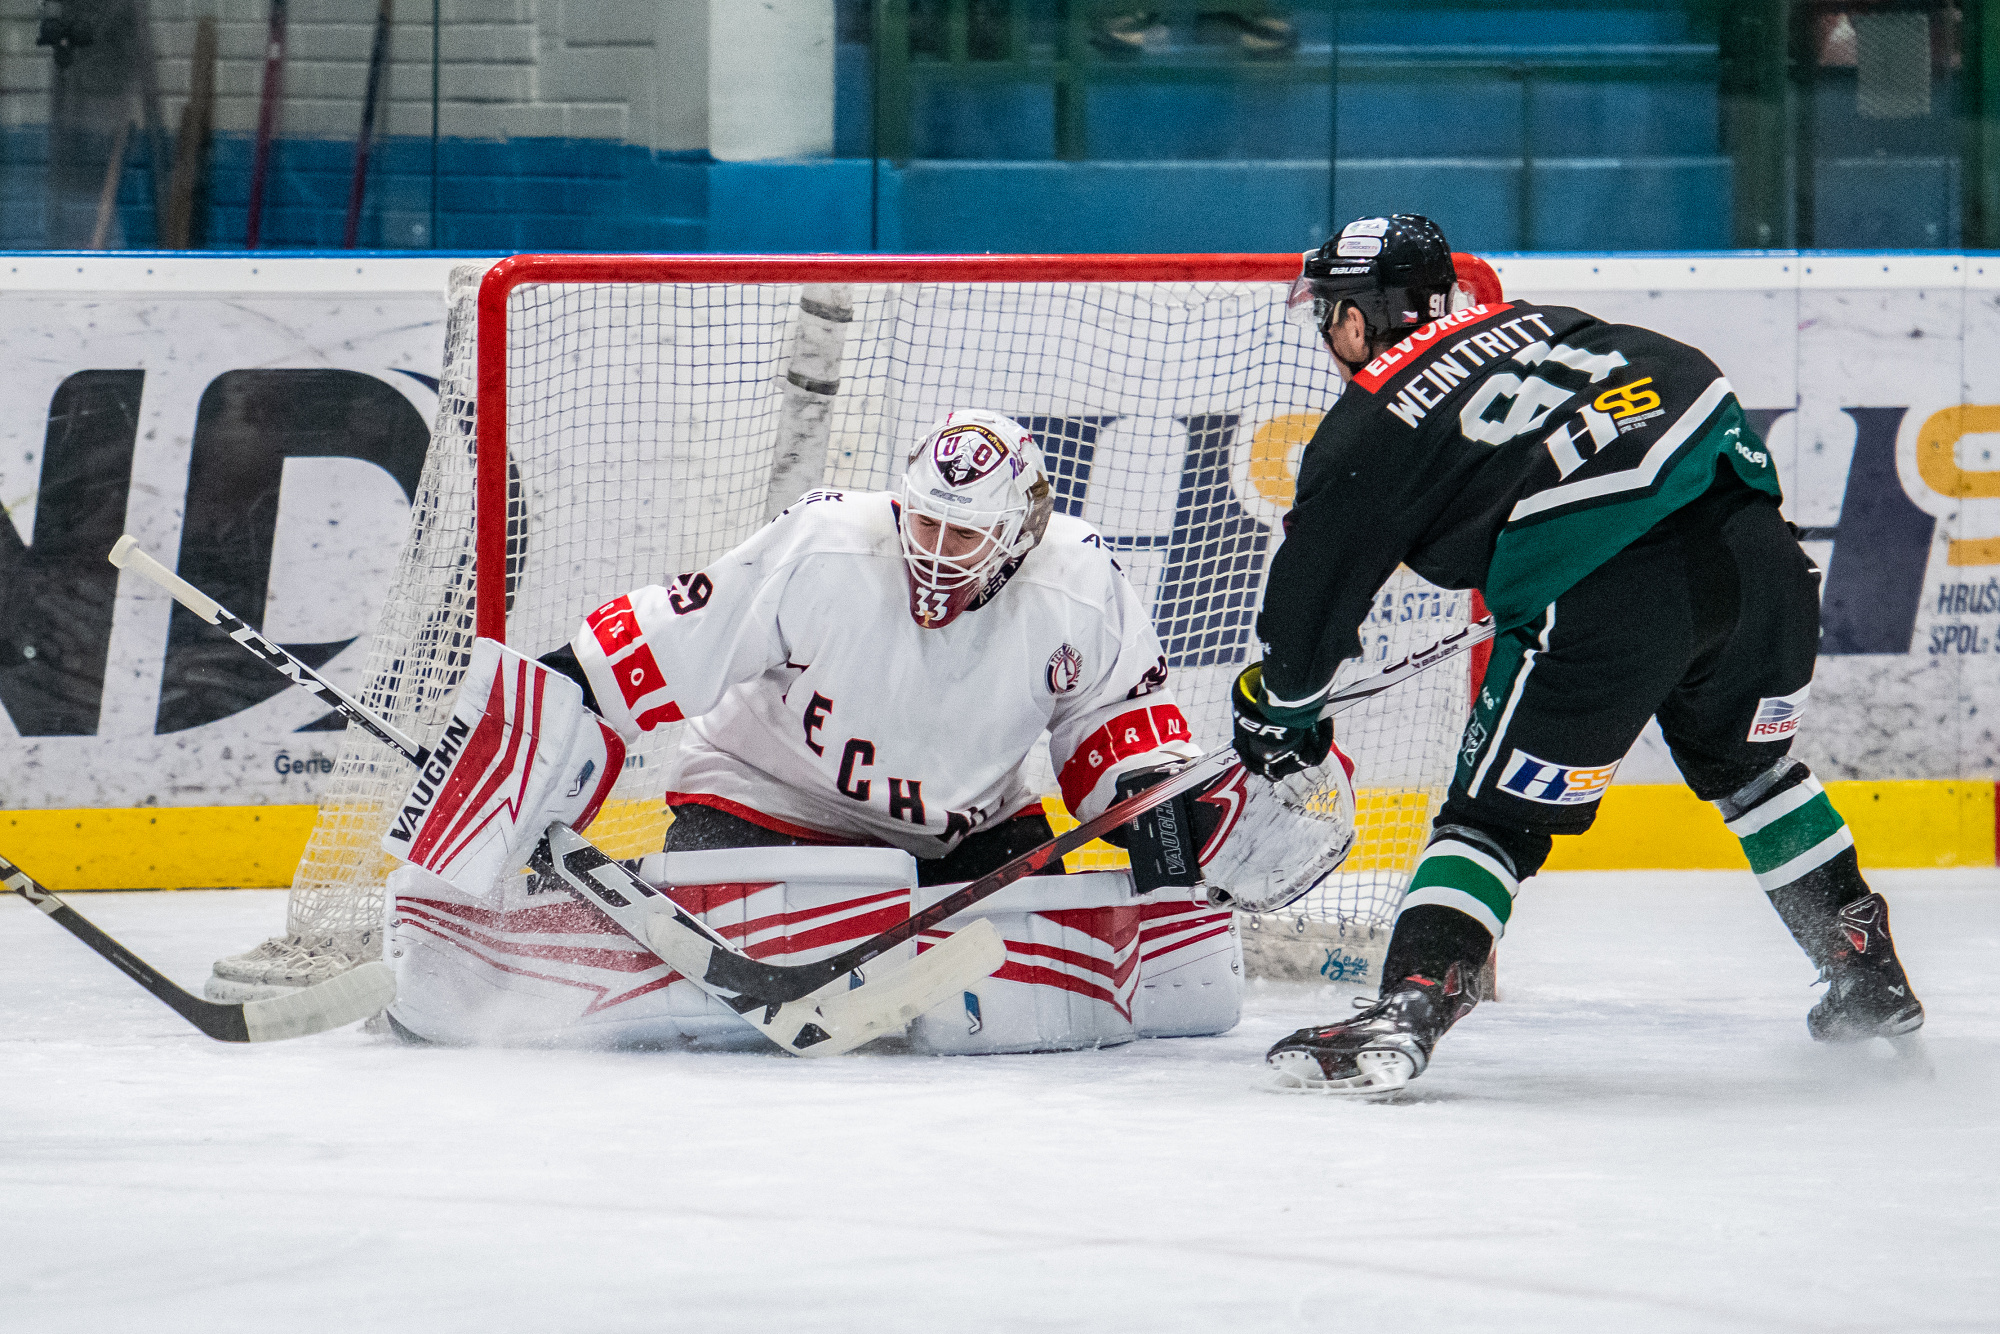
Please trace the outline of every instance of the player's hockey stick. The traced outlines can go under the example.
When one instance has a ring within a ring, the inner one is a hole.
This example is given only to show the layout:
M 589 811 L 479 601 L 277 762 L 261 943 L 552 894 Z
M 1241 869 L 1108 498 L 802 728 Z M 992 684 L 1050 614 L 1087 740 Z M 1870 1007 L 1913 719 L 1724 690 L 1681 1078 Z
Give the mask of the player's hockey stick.
M 762 964 L 730 948 L 715 948 L 689 932 L 653 943 L 663 959 L 687 976 L 735 995 L 776 1005 L 805 996 L 1030 874 L 1168 799 L 1219 778 L 1237 761 L 1234 750 L 1227 747 L 1184 765 L 1169 778 L 1108 807 L 1102 814 L 1025 853 L 882 933 L 822 961 L 796 965 Z M 1328 718 L 1461 654 L 1494 636 L 1490 615 L 1420 651 L 1332 694 L 1320 712 Z M 570 846 L 557 835 L 555 826 L 550 838 L 564 882 L 602 902 L 622 882 L 638 894 L 654 892 L 640 878 L 582 841 Z
M 394 970 L 380 962 L 367 963 L 317 984 L 277 998 L 239 1003 L 216 1003 L 191 995 L 111 938 L 8 860 L 0 856 L 0 883 L 22 896 L 211 1038 L 229 1042 L 263 1042 L 306 1036 L 364 1019 L 386 1007 L 395 997 Z
M 700 973 L 688 977 L 788 1050 L 801 1054 L 834 1055 L 891 1031 L 1002 966 L 1005 946 L 989 923 L 982 930 L 963 930 L 902 968 L 865 980 L 853 966 L 836 970 L 816 986 L 796 989 L 784 997 L 746 996 L 706 981 Z M 698 919 L 563 824 L 551 824 L 549 837 L 560 842 L 565 855 L 559 863 L 549 861 L 547 839 L 536 849 L 535 868 L 554 873 L 596 905 L 620 929 L 656 953 L 668 942 L 662 961 L 678 968 L 672 957 L 733 959 L 746 966 L 758 966 Z M 113 564 L 144 576 L 210 624 L 224 628 L 239 645 L 421 768 L 430 753 L 145 552 L 130 535 L 123 535 L 108 555 Z M 807 1003 L 807 995 L 852 974 L 849 989 Z M 614 887 L 622 880 L 635 897 L 628 898 Z M 652 899 L 653 910 L 638 904 Z
M 366 708 L 235 615 L 149 555 L 128 533 L 117 540 L 107 558 L 116 566 L 136 572 L 165 591 L 207 623 L 226 630 L 231 639 L 297 686 L 315 695 L 349 721 L 398 752 L 419 769 L 429 762 L 429 750 Z

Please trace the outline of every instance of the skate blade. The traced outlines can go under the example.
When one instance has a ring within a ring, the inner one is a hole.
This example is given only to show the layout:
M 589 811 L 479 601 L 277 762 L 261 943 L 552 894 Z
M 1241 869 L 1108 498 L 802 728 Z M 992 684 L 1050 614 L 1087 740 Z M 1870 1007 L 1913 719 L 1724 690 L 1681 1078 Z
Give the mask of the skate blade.
M 1302 1053 L 1285 1053 L 1271 1060 L 1272 1071 L 1266 1079 L 1255 1086 L 1262 1091 L 1279 1094 L 1309 1094 L 1365 1101 L 1390 1100 L 1404 1091 L 1416 1072 L 1407 1057 L 1391 1052 L 1363 1052 L 1357 1059 L 1357 1074 L 1337 1080 L 1324 1077 L 1316 1060 Z

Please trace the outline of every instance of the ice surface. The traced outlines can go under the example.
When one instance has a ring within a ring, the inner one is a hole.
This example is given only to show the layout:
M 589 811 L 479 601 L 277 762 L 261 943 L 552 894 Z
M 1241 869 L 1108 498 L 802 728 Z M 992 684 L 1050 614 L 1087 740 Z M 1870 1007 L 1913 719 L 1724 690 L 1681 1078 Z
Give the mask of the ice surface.
M 1552 875 L 1530 883 L 1502 954 L 1502 999 L 1464 1020 L 1400 1106 L 1253 1093 L 1263 1047 L 1296 1025 L 1346 1011 L 1326 993 L 1260 986 L 1234 1034 L 1055 1056 L 958 1058 L 859 1055 L 819 1062 L 776 1056 L 409 1049 L 355 1030 L 259 1048 L 211 1043 L 13 895 L 0 897 L 0 1329 L 15 1330 L 1066 1330 L 1810 1330 L 2000 1330 L 2000 1010 L 1992 965 L 2000 944 L 2000 875 L 1883 876 L 1904 956 L 1928 1008 L 1934 1083 L 1872 1053 L 1814 1048 L 1803 1031 L 1812 975 L 1745 874 Z M 192 987 L 215 956 L 265 936 L 283 912 L 275 893 L 73 895 L 78 909 Z

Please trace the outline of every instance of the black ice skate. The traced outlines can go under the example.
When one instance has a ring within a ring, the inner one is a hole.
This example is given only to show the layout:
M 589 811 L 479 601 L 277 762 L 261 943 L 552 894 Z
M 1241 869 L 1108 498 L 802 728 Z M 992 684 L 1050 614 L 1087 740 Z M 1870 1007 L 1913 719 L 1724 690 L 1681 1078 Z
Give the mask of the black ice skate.
M 1409 976 L 1348 1021 L 1300 1030 L 1273 1046 L 1266 1058 L 1275 1071 L 1268 1091 L 1379 1096 L 1395 1092 L 1422 1073 L 1439 1038 L 1476 1004 L 1470 969 L 1454 963 L 1441 981 L 1417 975 Z
M 1924 1012 L 1897 958 L 1890 932 L 1886 902 L 1879 893 L 1871 893 L 1839 910 L 1836 941 L 1821 974 L 1829 990 L 1808 1014 L 1808 1033 L 1817 1041 L 1835 1043 L 1855 1042 L 1878 1036 L 1892 1039 L 1915 1031 L 1924 1023 Z

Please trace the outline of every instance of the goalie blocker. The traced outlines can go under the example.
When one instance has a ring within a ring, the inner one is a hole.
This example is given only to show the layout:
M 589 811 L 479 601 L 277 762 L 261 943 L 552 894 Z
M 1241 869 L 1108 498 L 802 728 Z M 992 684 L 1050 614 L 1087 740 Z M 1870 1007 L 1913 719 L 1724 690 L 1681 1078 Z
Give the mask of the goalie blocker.
M 492 900 L 502 882 L 518 875 L 551 822 L 560 822 L 582 832 L 592 822 L 623 766 L 626 743 L 585 705 L 582 688 L 566 676 L 491 639 L 477 639 L 448 723 L 402 802 L 381 843 L 387 852 L 428 872 L 474 900 Z

